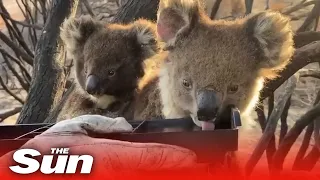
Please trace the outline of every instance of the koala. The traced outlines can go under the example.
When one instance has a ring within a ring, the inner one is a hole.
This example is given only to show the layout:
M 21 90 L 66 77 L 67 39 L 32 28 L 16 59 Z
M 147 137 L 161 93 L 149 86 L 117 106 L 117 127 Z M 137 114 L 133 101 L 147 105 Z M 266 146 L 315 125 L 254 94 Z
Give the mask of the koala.
M 162 63 L 157 76 L 151 80 L 144 87 L 138 96 L 134 115 L 135 119 L 151 119 L 160 118 L 165 119 L 190 117 L 200 127 L 204 125 L 209 121 L 218 121 L 226 109 L 231 106 L 238 107 L 242 117 L 248 115 L 258 103 L 260 93 L 266 80 L 275 79 L 290 61 L 294 52 L 293 33 L 288 18 L 277 12 L 267 11 L 249 15 L 232 21 L 218 20 L 212 20 L 207 16 L 201 3 L 197 0 L 161 0 L 159 6 L 157 17 L 157 33 L 161 41 L 165 43 Z
M 75 64 L 75 81 L 76 87 L 74 92 L 70 96 L 58 117 L 58 121 L 70 118 L 84 114 L 97 114 L 110 113 L 110 117 L 117 116 L 114 113 L 127 103 L 134 95 L 140 80 L 144 75 L 144 61 L 157 53 L 159 49 L 156 37 L 156 26 L 152 23 L 146 20 L 142 19 L 137 20 L 129 24 L 115 24 L 107 23 L 93 19 L 89 16 L 82 16 L 78 18 L 70 18 L 65 21 L 62 26 L 60 35 L 65 47 L 68 56 L 74 60 Z

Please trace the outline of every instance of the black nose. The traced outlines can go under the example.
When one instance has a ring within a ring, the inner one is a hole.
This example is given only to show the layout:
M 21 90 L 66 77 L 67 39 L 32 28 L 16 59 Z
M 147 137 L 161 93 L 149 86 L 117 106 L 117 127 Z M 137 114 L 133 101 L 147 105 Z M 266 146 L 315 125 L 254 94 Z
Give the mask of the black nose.
M 203 121 L 208 121 L 213 119 L 217 116 L 218 110 L 220 103 L 215 91 L 211 90 L 202 90 L 198 92 L 197 97 L 197 101 L 198 109 L 197 114 L 198 120 Z
M 89 94 L 94 94 L 98 92 L 98 88 L 99 80 L 97 76 L 93 75 L 90 75 L 87 77 L 85 89 Z

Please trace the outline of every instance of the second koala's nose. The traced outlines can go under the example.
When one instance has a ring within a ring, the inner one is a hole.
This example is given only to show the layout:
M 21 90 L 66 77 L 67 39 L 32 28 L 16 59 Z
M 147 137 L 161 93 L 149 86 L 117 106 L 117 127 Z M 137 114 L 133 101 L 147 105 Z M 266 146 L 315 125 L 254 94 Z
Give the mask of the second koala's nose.
M 213 90 L 202 90 L 198 92 L 197 97 L 198 110 L 197 112 L 198 120 L 203 121 L 207 121 L 212 120 L 217 116 L 218 110 L 220 103 L 216 94 Z
M 89 75 L 87 78 L 86 82 L 85 89 L 89 94 L 94 94 L 98 92 L 98 90 L 99 78 L 97 76 L 93 75 Z

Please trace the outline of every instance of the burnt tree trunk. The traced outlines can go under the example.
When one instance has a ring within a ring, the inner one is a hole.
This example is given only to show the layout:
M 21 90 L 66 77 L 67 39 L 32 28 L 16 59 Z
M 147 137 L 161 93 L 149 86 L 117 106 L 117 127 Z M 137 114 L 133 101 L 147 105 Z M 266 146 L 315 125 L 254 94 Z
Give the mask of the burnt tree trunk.
M 78 4 L 78 0 L 52 0 L 52 7 L 49 13 L 49 16 L 43 30 L 37 45 L 33 65 L 33 76 L 30 89 L 25 103 L 16 124 L 42 123 L 47 117 L 55 104 L 61 99 L 66 79 L 63 67 L 65 58 L 64 59 L 65 53 L 58 53 L 63 51 L 63 47 L 59 41 L 60 27 L 66 17 L 73 15 Z
M 137 19 L 142 18 L 155 21 L 156 19 L 156 15 L 158 8 L 159 0 L 127 0 L 127 2 L 120 8 L 119 9 L 113 20 L 113 22 L 120 23 L 128 23 L 132 21 Z

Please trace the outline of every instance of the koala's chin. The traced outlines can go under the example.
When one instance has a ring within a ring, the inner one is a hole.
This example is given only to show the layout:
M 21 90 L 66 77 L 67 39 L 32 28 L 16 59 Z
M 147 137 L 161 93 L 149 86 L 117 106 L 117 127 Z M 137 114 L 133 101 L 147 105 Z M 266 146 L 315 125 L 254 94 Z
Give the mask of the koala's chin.
M 96 108 L 105 109 L 106 109 L 113 103 L 117 101 L 116 97 L 111 95 L 103 94 L 105 95 L 90 95 L 91 100 L 96 103 L 95 104 Z

